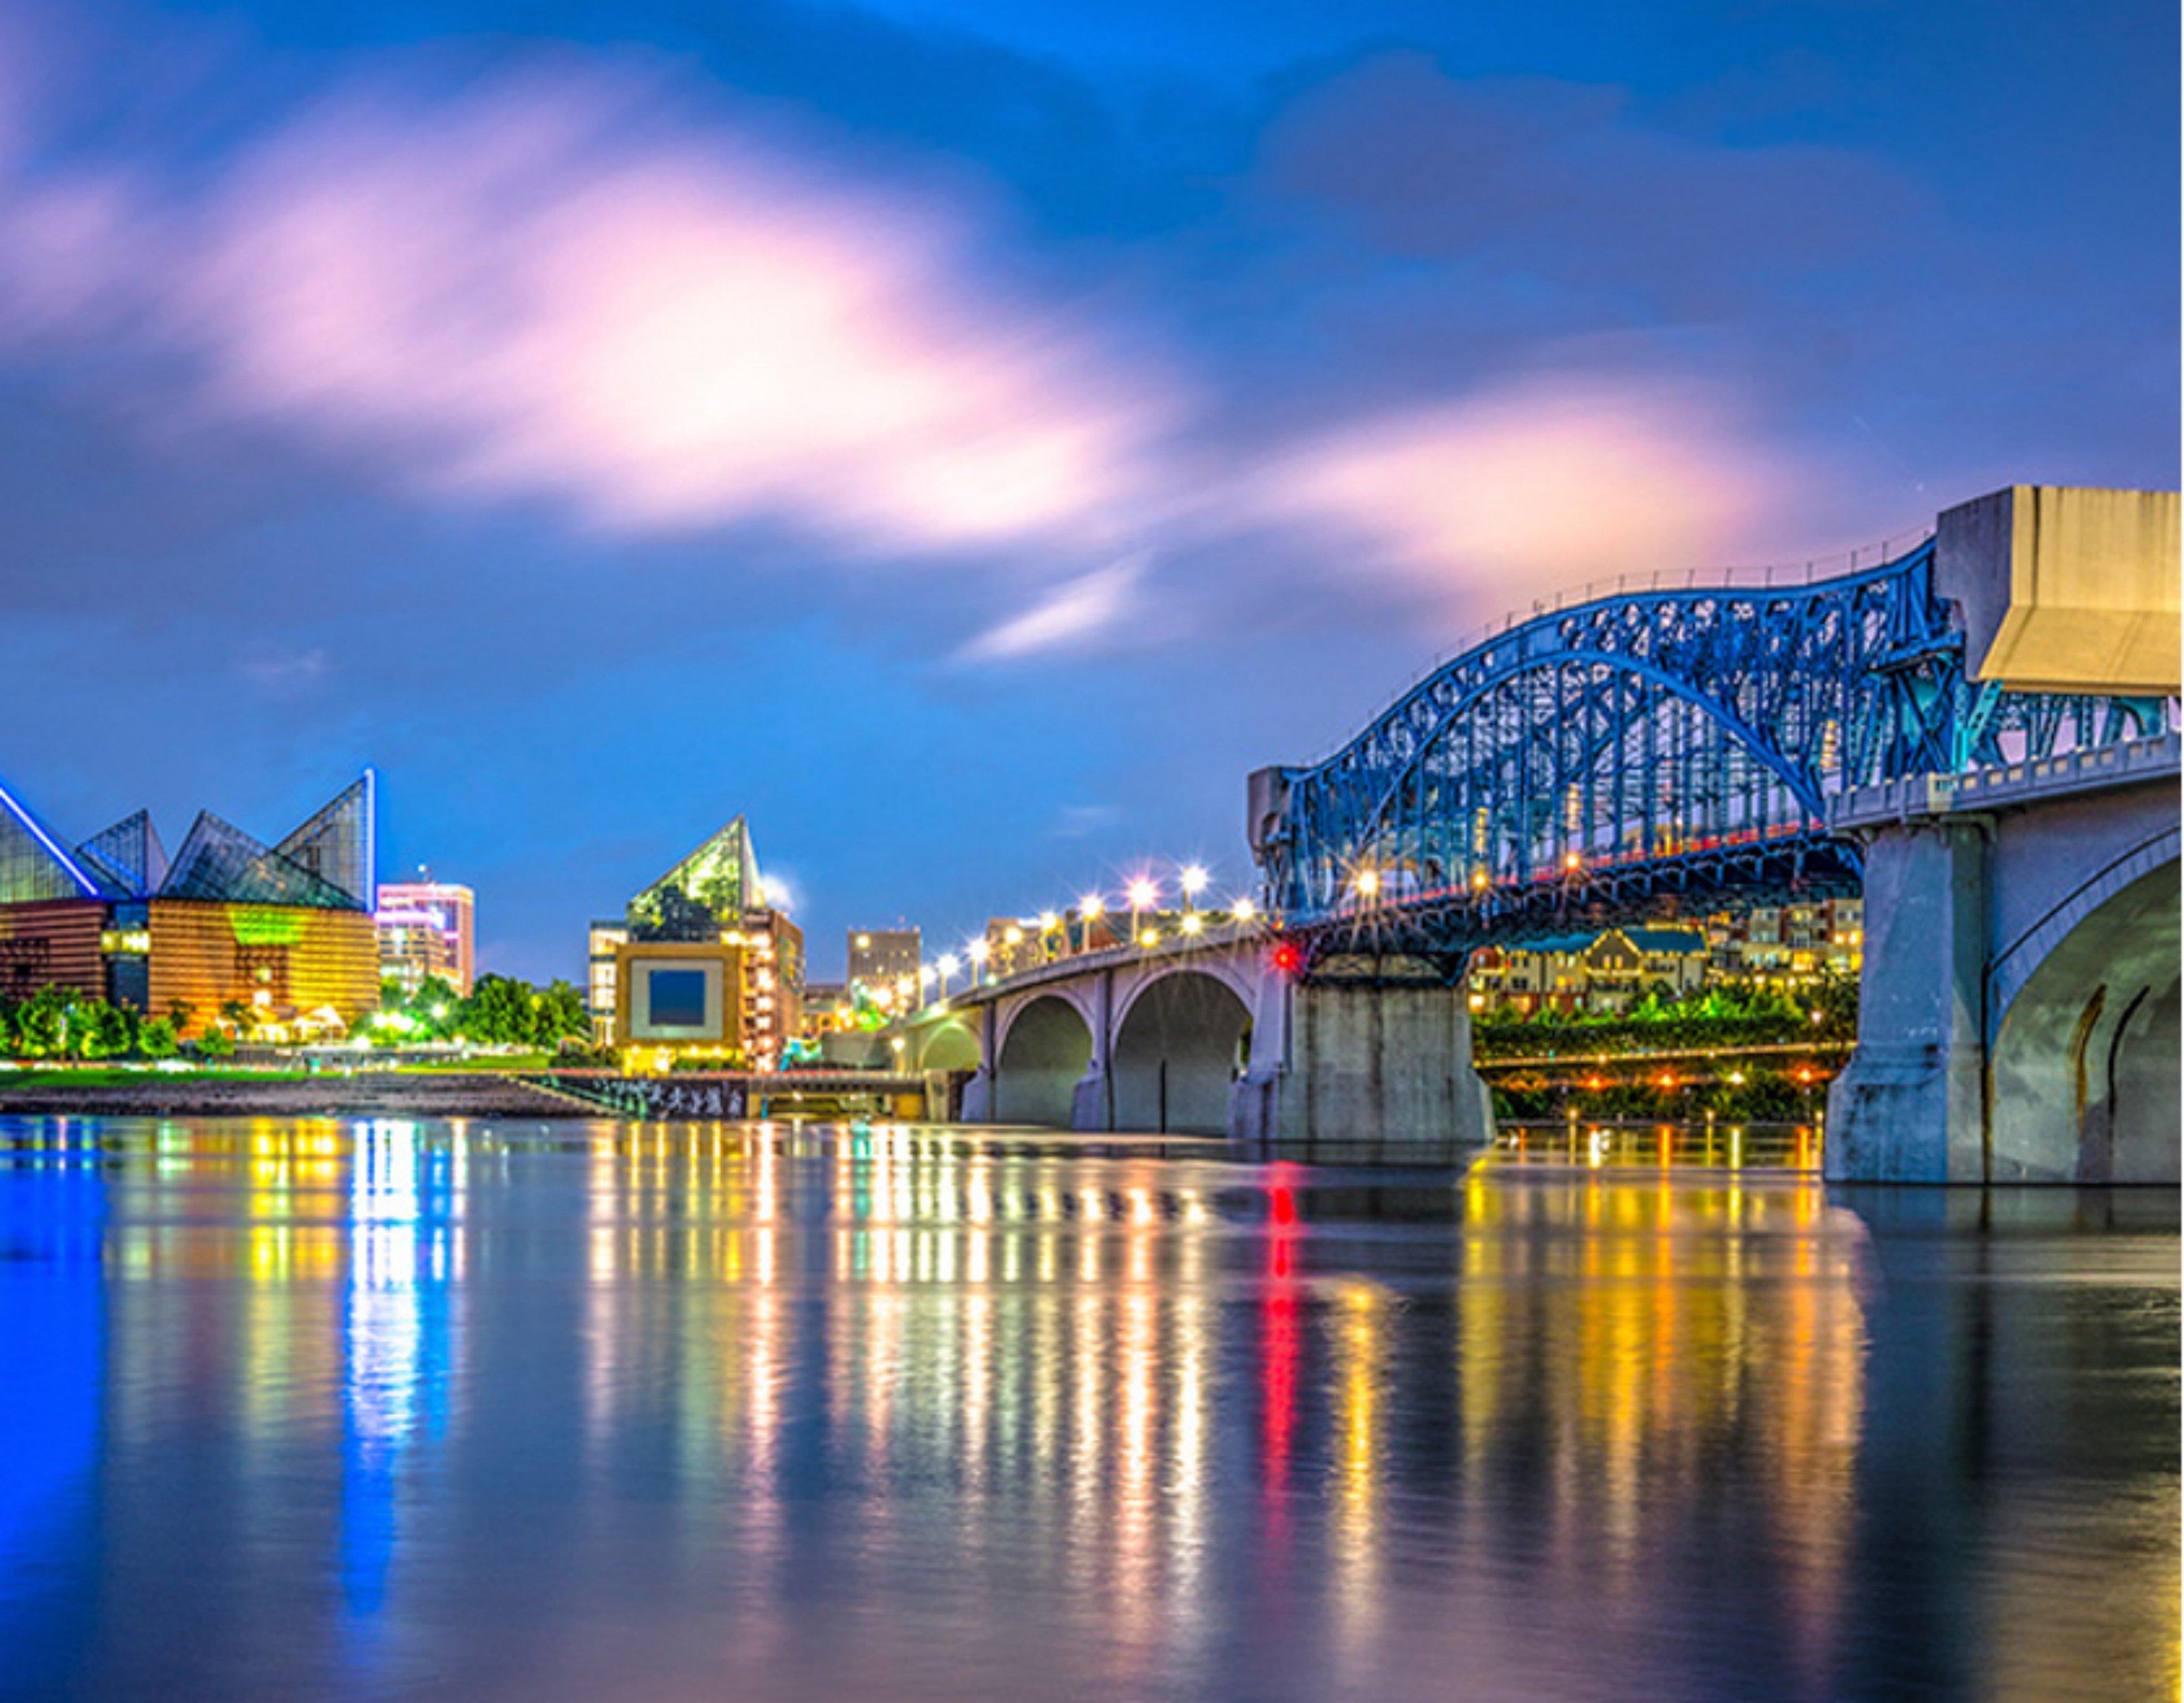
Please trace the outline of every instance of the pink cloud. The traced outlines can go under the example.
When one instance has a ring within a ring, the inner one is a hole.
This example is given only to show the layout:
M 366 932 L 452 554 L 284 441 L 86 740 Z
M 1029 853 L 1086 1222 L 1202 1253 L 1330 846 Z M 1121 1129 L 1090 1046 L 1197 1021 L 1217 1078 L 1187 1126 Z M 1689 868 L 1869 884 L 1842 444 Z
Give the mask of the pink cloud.
M 914 551 L 1022 539 L 1077 525 L 1143 483 L 1143 446 L 1167 424 L 1175 387 L 1156 365 L 1125 356 L 1076 314 L 1000 288 L 976 261 L 981 231 L 939 193 L 829 170 L 746 128 L 664 122 L 651 85 L 598 75 L 516 79 L 452 97 L 419 100 L 359 84 L 259 141 L 199 196 L 169 204 L 151 171 L 0 188 L 0 246 L 23 283 L 0 294 L 0 335 L 49 337 L 73 314 L 79 332 L 123 320 L 195 363 L 198 403 L 212 416 L 269 420 L 335 447 L 390 451 L 408 477 L 448 493 L 559 500 L 600 528 L 627 531 L 701 527 L 756 515 L 785 520 L 855 550 Z
M 1256 500 L 1277 515 L 1334 527 L 1365 548 L 1363 565 L 1474 612 L 1618 573 L 1719 564 L 1742 544 L 1785 489 L 1785 472 L 1739 436 L 1717 398 L 1686 385 L 1626 376 L 1554 375 L 1517 379 L 1457 400 L 1367 420 L 1298 448 L 1256 482 Z

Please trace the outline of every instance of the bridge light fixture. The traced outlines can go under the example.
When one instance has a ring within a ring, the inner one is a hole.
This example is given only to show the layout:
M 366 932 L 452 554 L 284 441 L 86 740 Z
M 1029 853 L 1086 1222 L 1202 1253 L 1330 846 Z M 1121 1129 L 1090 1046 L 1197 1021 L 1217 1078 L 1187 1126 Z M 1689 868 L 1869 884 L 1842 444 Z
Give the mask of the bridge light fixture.
M 1194 863 L 1183 867 L 1180 876 L 1180 886 L 1187 898 L 1194 899 L 1206 888 L 1210 880 L 1209 873 L 1202 865 Z
M 934 966 L 929 962 L 920 965 L 918 971 L 918 979 L 921 986 L 928 985 L 935 980 L 939 973 Z
M 1104 915 L 1105 906 L 1103 898 L 1097 893 L 1085 894 L 1079 901 L 1079 913 L 1087 921 L 1096 920 Z
M 1475 868 L 1471 876 L 1471 885 L 1474 890 L 1483 891 L 1488 885 L 1488 876 L 1485 868 Z
M 1126 892 L 1130 907 L 1134 912 L 1151 909 L 1156 903 L 1159 894 L 1157 885 L 1148 877 L 1139 876 L 1130 882 Z
M 1578 851 L 1573 850 L 1566 854 L 1563 862 L 1565 870 L 1571 872 L 1575 872 L 1581 867 L 1582 860 Z
M 1237 922 L 1249 922 L 1256 916 L 1256 907 L 1253 900 L 1246 895 L 1237 899 L 1231 907 L 1231 914 Z
M 1020 926 L 1011 925 L 1006 929 L 1003 937 L 1004 944 L 1013 947 L 1021 943 L 1024 937 L 1023 931 Z
M 1138 935 L 1138 942 L 1141 948 L 1150 949 L 1158 943 L 1160 938 L 1157 929 L 1147 927 Z
M 1052 932 L 1059 927 L 1060 918 L 1055 911 L 1050 910 L 1040 912 L 1038 921 L 1039 927 L 1042 932 Z
M 991 948 L 988 941 L 982 938 L 971 941 L 966 948 L 968 957 L 974 966 L 983 967 L 990 956 Z
M 939 974 L 944 985 L 945 981 L 954 976 L 961 968 L 961 961 L 954 953 L 942 955 L 938 966 Z
M 1360 870 L 1356 876 L 1354 885 L 1359 896 L 1369 899 L 1378 896 L 1381 889 L 1381 877 L 1377 869 L 1368 866 Z
M 1277 972 L 1285 977 L 1295 977 L 1301 971 L 1303 961 L 1302 949 L 1294 941 L 1284 940 L 1276 946 L 1272 955 L 1273 965 Z
M 1203 931 L 1203 916 L 1194 910 L 1187 913 L 1181 921 L 1181 931 L 1187 935 L 1196 935 Z

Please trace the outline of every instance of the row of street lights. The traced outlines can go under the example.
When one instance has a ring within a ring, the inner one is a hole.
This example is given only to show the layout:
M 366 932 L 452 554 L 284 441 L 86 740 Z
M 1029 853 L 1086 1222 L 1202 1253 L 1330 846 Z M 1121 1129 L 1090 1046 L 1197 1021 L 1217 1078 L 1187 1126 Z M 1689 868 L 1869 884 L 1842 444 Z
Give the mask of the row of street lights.
M 921 966 L 914 982 L 907 974 L 897 979 L 896 991 L 899 999 L 946 997 L 952 980 L 967 966 L 974 986 L 994 954 L 991 940 L 980 936 L 967 943 L 961 952 L 944 954 L 934 962 Z M 1130 878 L 1121 894 L 1129 921 L 1127 941 L 1147 949 L 1159 942 L 1157 931 L 1144 925 L 1146 915 L 1159 910 L 1162 886 L 1149 871 Z M 1208 914 L 1200 904 L 1211 882 L 1211 875 L 1202 865 L 1183 865 L 1176 877 L 1185 908 L 1178 927 L 1185 936 L 1203 933 Z M 1091 950 L 1094 927 L 1110 915 L 1107 896 L 1096 890 L 1082 894 L 1074 910 L 1078 924 L 1076 951 Z M 1043 910 L 1035 920 L 1043 950 L 1058 935 L 1064 955 L 1071 951 L 1067 919 L 1056 910 Z M 1253 899 L 1240 894 L 1227 908 L 1227 916 L 1236 923 L 1249 924 L 1260 914 Z M 1002 934 L 1002 945 L 1012 950 L 1026 938 L 1023 925 L 1010 925 Z

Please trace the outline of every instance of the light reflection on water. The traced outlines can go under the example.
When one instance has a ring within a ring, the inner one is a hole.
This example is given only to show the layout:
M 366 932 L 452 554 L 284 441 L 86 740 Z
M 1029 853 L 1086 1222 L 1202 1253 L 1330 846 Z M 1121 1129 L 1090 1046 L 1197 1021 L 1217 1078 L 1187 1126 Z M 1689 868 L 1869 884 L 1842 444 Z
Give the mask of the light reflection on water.
M 2173 1196 L 1825 1192 L 1811 1181 L 1338 1172 L 927 1130 L 78 1120 L 0 1123 L 0 1693 L 27 1696 L 1213 1696 L 1728 1697 L 2175 1695 L 2176 1683 L 2178 1244 Z

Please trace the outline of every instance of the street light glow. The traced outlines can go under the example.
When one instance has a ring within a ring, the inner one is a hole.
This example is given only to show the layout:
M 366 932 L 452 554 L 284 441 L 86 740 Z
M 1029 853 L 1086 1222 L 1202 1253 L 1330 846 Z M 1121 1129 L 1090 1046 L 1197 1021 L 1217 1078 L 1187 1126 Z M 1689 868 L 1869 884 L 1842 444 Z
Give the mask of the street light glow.
M 1194 898 L 1207 886 L 1210 878 L 1207 871 L 1202 865 L 1194 863 L 1184 867 L 1181 872 L 1180 880 L 1182 889 L 1186 895 Z
M 1023 932 L 1021 927 L 1011 925 L 1005 931 L 1003 938 L 1005 944 L 1012 947 L 1021 943 L 1023 938 Z
M 1238 922 L 1248 922 L 1256 916 L 1256 906 L 1252 899 L 1246 896 L 1238 898 L 1231 907 L 1231 914 Z
M 1160 938 L 1157 929 L 1148 927 L 1142 931 L 1139 937 L 1139 943 L 1141 947 L 1150 949 L 1156 944 Z
M 1379 895 L 1381 884 L 1380 877 L 1377 869 L 1368 866 L 1358 871 L 1355 883 L 1357 893 L 1362 897 L 1369 899 Z
M 1060 918 L 1055 911 L 1050 910 L 1040 912 L 1039 918 L 1039 926 L 1042 932 L 1051 932 L 1059 927 Z
M 961 960 L 954 954 L 944 954 L 939 961 L 939 970 L 943 978 L 952 977 L 961 968 Z
M 1158 888 L 1150 877 L 1141 876 L 1133 880 L 1128 887 L 1128 897 L 1130 906 L 1134 911 L 1151 909 L 1158 899 Z
M 1104 901 L 1101 896 L 1096 893 L 1085 894 L 1079 901 L 1079 914 L 1088 921 L 1099 919 L 1104 913 Z
M 990 955 L 991 949 L 989 944 L 983 938 L 969 942 L 967 950 L 972 965 L 983 966 Z
M 1181 923 L 1182 932 L 1187 935 L 1195 935 L 1201 932 L 1203 927 L 1203 916 L 1195 910 L 1186 914 Z

